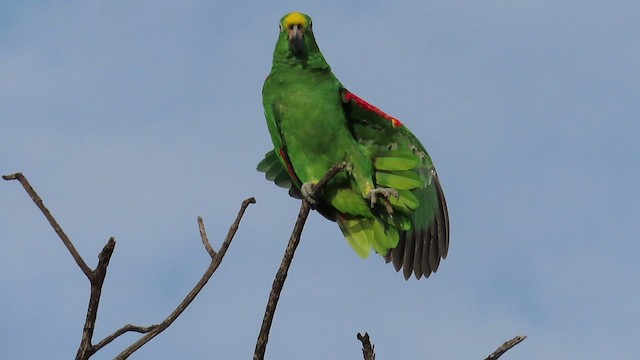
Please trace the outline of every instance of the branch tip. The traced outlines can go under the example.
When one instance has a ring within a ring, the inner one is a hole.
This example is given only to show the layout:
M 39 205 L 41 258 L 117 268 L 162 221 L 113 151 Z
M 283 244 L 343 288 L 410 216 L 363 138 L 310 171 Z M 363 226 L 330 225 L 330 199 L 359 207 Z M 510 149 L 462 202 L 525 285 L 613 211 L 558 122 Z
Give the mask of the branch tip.
M 519 335 L 517 336 L 516 336 L 512 339 L 505 342 L 492 353 L 492 354 L 485 358 L 485 360 L 495 360 L 499 358 L 505 353 L 512 348 L 527 338 L 527 336 L 523 335 Z
M 211 258 L 211 262 L 198 282 L 175 309 L 160 323 L 144 329 L 150 329 L 143 336 L 120 353 L 114 359 L 119 360 L 123 360 L 128 358 L 132 354 L 171 325 L 186 309 L 200 292 L 210 279 L 221 263 L 229 246 L 233 239 L 239 227 L 240 222 L 247 206 L 256 201 L 251 198 L 245 200 L 242 204 L 235 220 L 230 227 L 227 235 L 219 251 Z M 198 217 L 198 225 L 202 224 L 202 230 L 205 234 L 202 240 L 205 246 L 208 241 L 201 217 Z M 122 334 L 118 334 L 114 338 L 120 335 Z
M 369 335 L 366 331 L 363 335 L 359 333 L 357 334 L 357 338 L 362 344 L 362 351 L 364 360 L 375 360 L 375 353 L 374 351 L 375 347 L 370 341 L 370 337 Z
M 210 243 L 207 235 L 206 232 L 205 226 L 202 217 L 198 216 L 197 219 L 198 227 L 202 242 L 206 250 L 212 259 L 217 255 L 216 251 L 213 248 Z
M 20 177 L 23 177 L 22 173 L 19 172 L 17 173 L 6 175 L 2 175 L 2 177 L 3 179 L 8 181 L 11 180 L 19 180 Z

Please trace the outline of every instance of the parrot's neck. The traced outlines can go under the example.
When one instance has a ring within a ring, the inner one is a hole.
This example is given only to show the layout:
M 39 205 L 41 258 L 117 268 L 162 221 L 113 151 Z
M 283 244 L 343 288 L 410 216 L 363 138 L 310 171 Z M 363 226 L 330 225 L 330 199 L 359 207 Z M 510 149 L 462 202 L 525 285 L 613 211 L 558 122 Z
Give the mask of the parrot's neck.
M 272 71 L 279 70 L 289 70 L 293 69 L 306 70 L 325 71 L 330 72 L 331 69 L 320 52 L 313 53 L 303 57 L 297 57 L 288 51 L 280 54 L 274 54 L 272 67 Z

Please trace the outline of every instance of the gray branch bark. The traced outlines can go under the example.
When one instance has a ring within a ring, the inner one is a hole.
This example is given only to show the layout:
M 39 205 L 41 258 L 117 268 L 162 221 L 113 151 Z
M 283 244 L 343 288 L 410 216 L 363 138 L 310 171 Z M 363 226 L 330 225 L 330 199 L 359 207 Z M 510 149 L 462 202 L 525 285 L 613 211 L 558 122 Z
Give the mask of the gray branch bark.
M 116 242 L 112 236 L 99 254 L 97 267 L 92 270 L 77 251 L 72 242 L 50 212 L 44 205 L 43 201 L 22 173 L 1 176 L 5 180 L 18 180 L 36 205 L 41 211 L 72 256 L 91 284 L 91 289 L 85 322 L 79 347 L 76 356 L 76 360 L 85 360 L 120 336 L 128 332 L 137 332 L 145 335 L 121 352 L 115 359 L 125 359 L 153 338 L 170 326 L 186 309 L 200 292 L 220 265 L 238 229 L 242 217 L 247 207 L 256 202 L 254 198 L 244 200 L 235 220 L 228 231 L 227 235 L 218 252 L 214 250 L 208 239 L 202 218 L 198 216 L 198 226 L 204 247 L 211 259 L 209 266 L 199 281 L 172 313 L 158 324 L 145 327 L 136 325 L 128 324 L 115 331 L 94 345 L 92 343 L 102 289 L 107 272 L 108 265 L 115 248 Z
M 273 320 L 278 302 L 291 264 L 303 230 L 306 220 L 311 209 L 311 205 L 307 201 L 303 199 L 301 205 L 300 210 L 291 235 L 280 266 L 275 276 L 274 280 L 265 311 L 261 328 L 258 337 L 253 358 L 255 360 L 263 360 L 266 350 L 270 330 Z M 333 166 L 318 183 L 314 185 L 311 196 L 317 198 L 328 181 L 332 179 L 335 175 L 346 167 L 346 163 L 340 163 Z
M 496 360 L 509 350 L 527 338 L 526 336 L 520 335 L 504 343 L 490 355 L 484 360 Z M 366 333 L 363 335 L 359 333 L 357 335 L 357 339 L 361 341 L 362 345 L 363 359 L 366 360 L 375 360 L 374 345 L 370 341 L 370 336 Z
M 528 337 L 523 335 L 519 335 L 504 343 L 490 355 L 484 360 L 495 360 L 499 358 L 505 353 L 512 348 L 527 338 Z
M 370 338 L 367 332 L 366 331 L 363 335 L 359 333 L 357 335 L 357 339 L 361 341 L 362 345 L 362 349 L 363 355 L 364 360 L 375 360 L 375 358 L 374 345 L 370 342 Z

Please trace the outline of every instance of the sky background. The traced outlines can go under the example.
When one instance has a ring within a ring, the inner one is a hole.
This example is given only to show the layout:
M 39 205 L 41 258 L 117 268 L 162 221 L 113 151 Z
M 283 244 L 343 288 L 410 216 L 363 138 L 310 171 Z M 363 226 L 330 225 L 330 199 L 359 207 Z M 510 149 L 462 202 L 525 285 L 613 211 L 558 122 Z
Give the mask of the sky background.
M 268 359 L 361 359 L 357 332 L 369 331 L 380 359 L 482 359 L 508 338 L 524 333 L 529 338 L 505 355 L 504 359 L 638 359 L 640 332 L 640 191 L 640 144 L 640 1 L 629 1 L 380 1 L 266 2 L 258 1 L 3 1 L 0 5 L 0 174 L 23 171 L 91 267 L 110 235 L 118 240 L 104 287 L 95 336 L 96 342 L 128 322 L 147 326 L 164 318 L 196 283 L 210 262 L 198 235 L 196 216 L 203 216 L 213 243 L 218 248 L 243 199 L 256 196 L 222 265 L 195 301 L 171 327 L 132 356 L 136 359 L 248 359 L 252 356 L 267 297 L 300 204 L 255 171 L 254 167 L 271 145 L 261 106 L 261 86 L 270 69 L 280 16 L 295 9 L 312 15 L 317 42 L 336 75 L 350 90 L 403 121 L 425 145 L 437 166 L 450 210 L 451 246 L 448 258 L 430 279 L 406 281 L 377 255 L 362 261 L 343 239 L 337 226 L 313 212 L 308 222 L 282 294 L 267 349 Z M 18 182 L 0 182 L 0 359 L 71 359 L 78 348 L 89 294 L 88 281 Z M 131 333 L 104 348 L 93 359 L 110 359 L 139 337 Z

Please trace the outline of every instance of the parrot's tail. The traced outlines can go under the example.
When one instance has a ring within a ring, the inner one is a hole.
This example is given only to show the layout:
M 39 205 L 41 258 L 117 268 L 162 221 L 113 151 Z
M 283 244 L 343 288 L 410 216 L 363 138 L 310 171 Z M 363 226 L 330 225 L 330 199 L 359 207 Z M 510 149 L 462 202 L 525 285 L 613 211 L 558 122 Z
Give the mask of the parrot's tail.
M 367 258 L 372 248 L 380 255 L 385 256 L 390 250 L 398 245 L 399 239 L 399 234 L 395 227 L 376 217 L 371 218 L 351 217 L 339 214 L 336 220 L 344 236 L 349 244 L 361 258 Z

